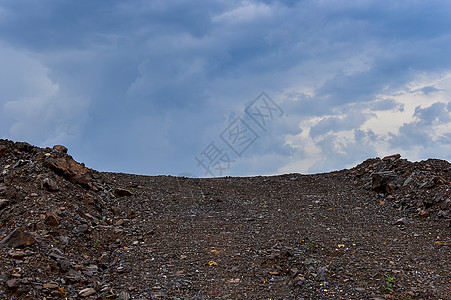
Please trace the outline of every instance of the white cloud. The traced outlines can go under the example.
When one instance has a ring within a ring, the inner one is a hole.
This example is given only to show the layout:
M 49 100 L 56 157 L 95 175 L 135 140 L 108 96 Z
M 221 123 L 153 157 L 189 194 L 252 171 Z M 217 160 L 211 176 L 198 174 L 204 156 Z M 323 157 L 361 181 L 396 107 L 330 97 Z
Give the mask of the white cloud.
M 23 140 L 40 145 L 47 145 L 55 143 L 70 143 L 79 132 L 81 126 L 86 119 L 87 99 L 66 95 L 57 83 L 51 80 L 48 75 L 49 69 L 29 54 L 13 50 L 1 44 L 0 49 L 0 57 L 2 57 L 2 66 L 0 70 L 0 88 L 2 92 L 0 96 L 0 112 L 2 116 L 1 126 L 5 129 L 4 137 L 16 140 Z
M 257 19 L 260 19 L 269 17 L 273 15 L 272 9 L 269 5 L 259 2 L 247 1 L 243 1 L 239 6 L 228 11 L 222 13 L 213 17 L 212 20 L 215 23 L 222 23 L 220 22 L 235 24 L 252 22 Z

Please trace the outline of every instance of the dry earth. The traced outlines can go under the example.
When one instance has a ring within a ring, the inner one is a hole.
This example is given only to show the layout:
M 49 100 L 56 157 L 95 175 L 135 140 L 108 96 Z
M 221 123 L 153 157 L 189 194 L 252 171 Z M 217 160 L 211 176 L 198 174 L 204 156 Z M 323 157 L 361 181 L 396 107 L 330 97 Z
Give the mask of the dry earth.
M 395 156 L 382 159 L 370 159 L 353 168 L 329 173 L 310 175 L 293 174 L 265 177 L 199 179 L 167 176 L 147 176 L 98 172 L 74 161 L 65 147 L 39 148 L 23 143 L 0 140 L 0 298 L 5 299 L 451 299 L 451 211 L 450 189 L 451 166 L 447 161 L 431 160 L 413 163 Z

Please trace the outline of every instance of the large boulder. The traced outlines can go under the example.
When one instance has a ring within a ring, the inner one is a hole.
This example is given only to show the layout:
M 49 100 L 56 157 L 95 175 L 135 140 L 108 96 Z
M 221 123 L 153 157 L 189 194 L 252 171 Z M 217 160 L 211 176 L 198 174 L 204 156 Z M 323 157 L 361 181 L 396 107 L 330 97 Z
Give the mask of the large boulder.
M 92 179 L 89 173 L 89 169 L 84 166 L 84 164 L 77 163 L 71 156 L 64 156 L 62 157 L 48 157 L 45 162 L 46 166 L 58 175 L 62 176 L 69 181 L 73 183 L 79 184 L 88 188 Z

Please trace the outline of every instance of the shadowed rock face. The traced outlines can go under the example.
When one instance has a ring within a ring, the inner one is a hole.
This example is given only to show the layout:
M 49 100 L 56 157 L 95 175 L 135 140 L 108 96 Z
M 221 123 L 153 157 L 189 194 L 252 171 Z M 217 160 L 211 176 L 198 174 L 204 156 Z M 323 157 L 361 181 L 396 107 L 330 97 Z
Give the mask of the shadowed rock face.
M 24 143 L 0 140 L 0 299 L 212 299 L 263 299 L 267 298 L 294 299 L 450 299 L 451 239 L 450 229 L 451 209 L 450 189 L 451 165 L 445 161 L 433 159 L 414 163 L 401 159 L 400 155 L 368 159 L 352 169 L 313 175 L 290 174 L 277 176 L 238 178 L 187 178 L 167 176 L 146 176 L 99 172 L 88 168 L 71 157 L 66 147 L 40 148 Z

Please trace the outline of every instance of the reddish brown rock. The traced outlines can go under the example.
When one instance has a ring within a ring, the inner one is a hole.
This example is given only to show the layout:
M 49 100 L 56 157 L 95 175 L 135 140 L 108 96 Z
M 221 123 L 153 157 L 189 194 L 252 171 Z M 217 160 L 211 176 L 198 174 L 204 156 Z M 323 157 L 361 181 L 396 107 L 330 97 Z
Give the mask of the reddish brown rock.
M 44 224 L 55 227 L 56 226 L 58 226 L 60 222 L 59 221 L 56 215 L 52 213 L 48 213 L 44 222 Z
M 46 160 L 45 165 L 57 174 L 64 177 L 71 182 L 79 184 L 86 187 L 89 187 L 89 183 L 91 182 L 91 178 L 88 171 L 90 171 L 84 165 L 77 162 L 69 156 L 65 157 L 58 157 L 56 158 L 50 157 Z
M 65 146 L 61 145 L 55 145 L 53 148 L 53 150 L 59 152 L 63 153 L 67 153 L 68 151 L 68 150 Z
M 114 190 L 114 194 L 119 197 L 127 196 L 131 196 L 132 194 L 133 193 L 128 190 L 118 188 Z
M 381 159 L 384 161 L 395 160 L 400 158 L 402 156 L 399 154 L 395 154 L 387 156 L 386 156 Z
M 9 247 L 16 248 L 22 248 L 35 244 L 36 242 L 35 238 L 29 233 L 27 232 L 23 232 L 19 229 L 17 228 L 14 230 L 1 241 L 0 240 L 0 245 L 5 245 Z

